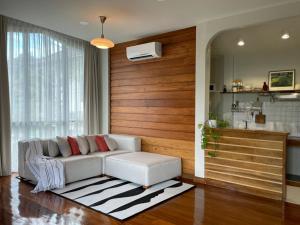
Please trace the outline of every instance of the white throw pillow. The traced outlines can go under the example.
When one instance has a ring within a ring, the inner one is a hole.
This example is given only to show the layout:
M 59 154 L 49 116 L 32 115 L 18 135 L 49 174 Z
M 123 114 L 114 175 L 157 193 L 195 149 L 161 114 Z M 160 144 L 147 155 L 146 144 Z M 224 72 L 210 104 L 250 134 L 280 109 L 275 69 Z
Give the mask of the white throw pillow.
M 82 155 L 84 155 L 88 154 L 89 150 L 89 144 L 85 136 L 77 136 L 77 141 L 79 148 L 80 151 Z
M 112 138 L 111 139 L 108 135 L 104 135 L 104 139 L 110 151 L 113 151 L 118 149 L 118 145 L 116 141 Z
M 63 157 L 68 157 L 72 155 L 71 147 L 70 146 L 67 139 L 68 138 L 62 137 L 57 136 L 56 138 L 57 140 L 57 145 L 58 143 L 59 150 Z
M 58 145 L 56 141 L 54 140 L 49 140 L 48 143 L 48 152 L 50 157 L 55 157 L 59 155 L 60 153 Z
M 87 137 L 86 135 L 87 142 L 88 140 L 90 152 L 96 152 L 98 151 L 98 147 L 95 141 L 95 137 L 97 136 L 94 135 L 88 135 Z

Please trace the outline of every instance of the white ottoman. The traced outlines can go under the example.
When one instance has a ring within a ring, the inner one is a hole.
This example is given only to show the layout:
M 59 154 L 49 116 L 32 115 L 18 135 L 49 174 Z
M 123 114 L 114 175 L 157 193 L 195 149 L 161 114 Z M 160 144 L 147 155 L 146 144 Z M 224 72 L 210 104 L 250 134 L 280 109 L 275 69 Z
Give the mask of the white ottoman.
M 181 160 L 180 158 L 145 152 L 134 152 L 123 154 L 110 156 L 105 159 L 105 169 L 104 173 L 107 175 L 142 185 L 145 187 L 148 187 L 154 184 L 171 179 L 177 177 L 181 176 Z

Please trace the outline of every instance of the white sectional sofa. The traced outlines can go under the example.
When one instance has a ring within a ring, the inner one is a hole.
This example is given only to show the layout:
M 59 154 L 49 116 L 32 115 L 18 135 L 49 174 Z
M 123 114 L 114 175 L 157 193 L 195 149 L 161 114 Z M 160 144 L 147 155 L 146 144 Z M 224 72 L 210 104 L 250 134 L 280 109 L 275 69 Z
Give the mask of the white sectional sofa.
M 173 157 L 150 153 L 141 152 L 141 140 L 139 137 L 133 136 L 109 134 L 108 136 L 116 141 L 118 145 L 117 149 L 113 151 L 101 152 L 95 152 L 84 155 L 75 155 L 67 157 L 60 156 L 56 158 L 62 161 L 65 167 L 65 175 L 66 183 L 69 183 L 105 174 L 110 176 L 140 184 L 146 187 L 170 179 L 181 176 L 181 158 Z M 26 152 L 29 146 L 30 140 L 19 141 L 19 173 L 20 177 L 36 182 L 26 163 Z M 44 155 L 47 155 L 49 139 L 41 141 L 43 147 Z
M 89 153 L 88 155 L 78 155 L 67 157 L 58 157 L 56 158 L 64 162 L 65 168 L 65 175 L 66 183 L 70 183 L 76 181 L 92 177 L 102 175 L 103 173 L 104 158 L 110 155 L 121 154 L 132 152 L 141 151 L 141 140 L 139 137 L 123 135 L 116 135 L 110 134 L 108 136 L 116 141 L 118 145 L 118 149 L 114 151 Z M 18 166 L 19 176 L 29 180 L 36 181 L 26 164 L 25 160 L 26 152 L 29 146 L 29 140 L 27 140 L 18 142 L 19 153 L 18 151 Z M 42 142 L 44 155 L 48 155 L 48 141 L 51 139 L 45 139 L 40 141 Z

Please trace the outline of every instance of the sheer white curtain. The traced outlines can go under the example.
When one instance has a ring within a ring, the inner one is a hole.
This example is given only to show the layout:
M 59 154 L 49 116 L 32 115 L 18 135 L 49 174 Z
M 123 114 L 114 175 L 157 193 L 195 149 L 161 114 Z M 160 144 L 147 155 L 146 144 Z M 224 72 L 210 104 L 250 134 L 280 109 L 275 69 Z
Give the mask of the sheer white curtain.
M 18 152 L 17 143 L 19 140 L 31 138 L 45 138 L 54 137 L 58 135 L 75 135 L 83 133 L 83 108 L 84 86 L 84 41 L 76 39 L 29 24 L 11 19 L 8 24 L 7 45 L 7 53 L 10 93 L 12 136 L 12 171 L 17 171 Z

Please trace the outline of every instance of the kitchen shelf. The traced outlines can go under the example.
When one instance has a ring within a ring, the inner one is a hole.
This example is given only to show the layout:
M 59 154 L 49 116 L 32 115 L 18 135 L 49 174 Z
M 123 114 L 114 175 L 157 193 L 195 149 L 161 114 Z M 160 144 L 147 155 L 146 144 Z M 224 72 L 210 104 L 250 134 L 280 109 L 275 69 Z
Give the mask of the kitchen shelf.
M 230 91 L 226 92 L 219 92 L 222 94 L 266 94 L 281 93 L 300 93 L 300 90 L 290 90 L 288 91 L 242 91 L 234 92 Z

